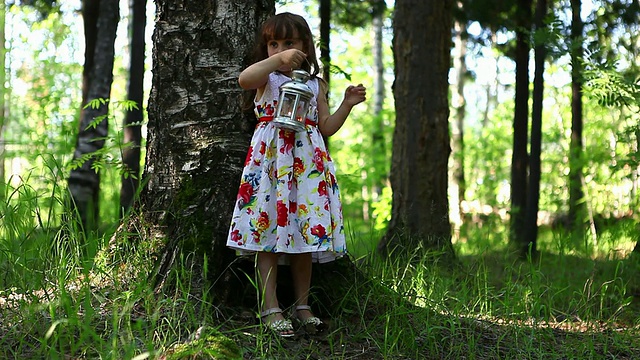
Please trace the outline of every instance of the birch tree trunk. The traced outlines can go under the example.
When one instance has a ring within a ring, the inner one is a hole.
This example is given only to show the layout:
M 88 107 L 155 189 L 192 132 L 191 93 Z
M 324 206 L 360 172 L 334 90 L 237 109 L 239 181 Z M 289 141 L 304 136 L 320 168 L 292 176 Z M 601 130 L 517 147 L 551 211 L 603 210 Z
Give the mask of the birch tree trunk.
M 233 277 L 226 269 L 235 258 L 235 254 L 225 246 L 232 212 L 243 166 L 255 122 L 253 110 L 243 113 L 242 108 L 243 93 L 237 82 L 239 72 L 249 64 L 257 29 L 267 16 L 275 12 L 274 0 L 235 1 L 231 0 L 208 1 L 194 0 L 156 0 L 156 21 L 153 39 L 153 78 L 148 110 L 149 119 L 146 164 L 143 178 L 146 184 L 141 193 L 141 216 L 149 238 L 161 241 L 156 273 L 152 275 L 155 286 L 160 287 L 170 274 L 178 254 L 193 253 L 193 265 L 203 270 L 204 258 L 208 258 L 207 275 L 213 280 L 217 296 L 224 298 L 229 291 L 238 289 L 228 286 Z M 243 283 L 248 281 L 241 275 Z
M 385 96 L 383 41 L 384 12 L 380 12 L 374 16 L 372 24 L 373 26 L 374 36 L 372 52 L 374 61 L 374 83 L 373 108 L 374 122 L 372 128 L 372 146 L 373 152 L 370 157 L 373 167 L 376 171 L 385 168 L 386 159 L 385 155 L 387 151 L 384 135 L 385 123 L 383 112 Z M 383 175 L 375 178 L 372 187 L 372 201 L 378 201 L 382 193 L 382 189 L 388 180 L 386 170 Z
M 450 212 L 452 220 L 456 227 L 460 227 L 462 223 L 462 215 L 461 206 L 466 189 L 464 171 L 464 121 L 466 110 L 466 103 L 464 91 L 467 73 L 466 61 L 467 33 L 466 23 L 463 21 L 456 21 L 454 25 L 455 34 L 454 41 L 454 54 L 453 65 L 456 76 L 456 81 L 452 89 L 452 106 L 455 111 L 454 117 L 451 122 L 451 142 L 452 154 L 450 170 L 450 188 L 449 193 L 451 197 L 450 205 L 452 208 Z M 461 8 L 462 4 L 457 1 L 457 7 Z

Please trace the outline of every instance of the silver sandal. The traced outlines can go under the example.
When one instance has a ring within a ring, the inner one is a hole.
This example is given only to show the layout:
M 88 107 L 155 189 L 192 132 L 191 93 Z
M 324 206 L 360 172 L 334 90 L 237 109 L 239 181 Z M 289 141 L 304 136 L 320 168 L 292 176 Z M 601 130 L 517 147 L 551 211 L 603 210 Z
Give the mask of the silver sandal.
M 303 320 L 299 318 L 297 312 L 300 310 L 307 310 L 311 312 L 311 307 L 308 305 L 300 305 L 296 306 L 292 315 L 292 319 L 296 321 L 297 325 L 303 328 L 307 334 L 314 334 L 321 331 L 325 330 L 327 326 L 322 320 L 315 316 L 309 317 Z
M 281 319 L 270 322 L 266 322 L 264 318 L 270 315 L 275 314 L 282 313 L 281 309 L 277 307 L 266 310 L 260 313 L 260 320 L 267 328 L 275 333 L 279 336 L 285 338 L 293 337 L 295 335 L 293 326 L 291 320 Z

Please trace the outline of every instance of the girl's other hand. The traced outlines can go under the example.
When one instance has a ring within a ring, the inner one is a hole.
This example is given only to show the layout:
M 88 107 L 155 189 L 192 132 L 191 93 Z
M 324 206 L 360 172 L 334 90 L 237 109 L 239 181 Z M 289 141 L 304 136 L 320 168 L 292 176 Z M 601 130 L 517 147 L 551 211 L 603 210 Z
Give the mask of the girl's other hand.
M 344 102 L 348 105 L 353 106 L 358 104 L 366 100 L 366 88 L 361 84 L 356 85 L 358 86 L 349 85 L 345 91 Z

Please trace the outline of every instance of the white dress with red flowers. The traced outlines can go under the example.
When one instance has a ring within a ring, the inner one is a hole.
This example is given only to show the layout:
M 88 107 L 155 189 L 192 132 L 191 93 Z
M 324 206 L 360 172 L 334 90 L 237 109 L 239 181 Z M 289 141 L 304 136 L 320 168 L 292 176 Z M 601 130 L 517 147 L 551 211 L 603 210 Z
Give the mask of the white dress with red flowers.
M 260 121 L 256 127 L 246 159 L 226 245 L 244 254 L 260 251 L 291 254 L 312 253 L 314 261 L 321 263 L 331 261 L 345 254 L 346 247 L 341 205 L 334 166 L 317 125 L 306 124 L 306 131 L 296 132 L 278 128 L 269 119 L 275 115 L 279 94 L 279 86 L 291 78 L 275 71 L 270 76 L 261 98 L 255 100 L 255 113 Z M 310 121 L 317 123 L 317 97 L 319 89 L 318 78 L 313 78 L 306 83 L 316 94 L 311 101 Z

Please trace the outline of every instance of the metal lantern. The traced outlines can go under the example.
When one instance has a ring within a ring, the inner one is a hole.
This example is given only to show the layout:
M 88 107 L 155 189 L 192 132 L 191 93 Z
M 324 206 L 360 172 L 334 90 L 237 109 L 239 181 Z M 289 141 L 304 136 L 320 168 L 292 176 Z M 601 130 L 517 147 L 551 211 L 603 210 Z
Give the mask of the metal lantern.
M 273 121 L 276 126 L 296 131 L 304 131 L 307 114 L 309 109 L 310 101 L 313 96 L 313 92 L 306 83 L 310 77 L 309 73 L 303 70 L 292 70 L 291 80 L 286 82 L 280 86 L 280 94 L 275 117 Z

